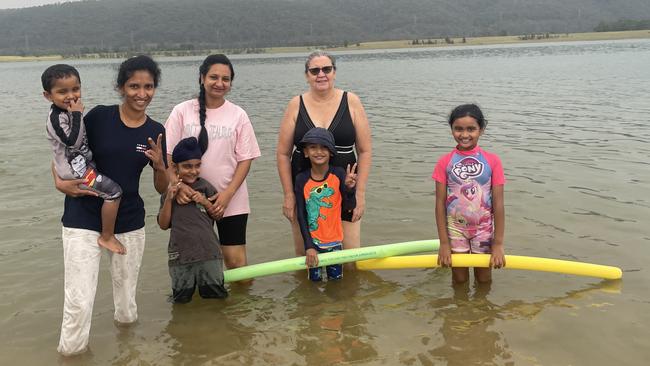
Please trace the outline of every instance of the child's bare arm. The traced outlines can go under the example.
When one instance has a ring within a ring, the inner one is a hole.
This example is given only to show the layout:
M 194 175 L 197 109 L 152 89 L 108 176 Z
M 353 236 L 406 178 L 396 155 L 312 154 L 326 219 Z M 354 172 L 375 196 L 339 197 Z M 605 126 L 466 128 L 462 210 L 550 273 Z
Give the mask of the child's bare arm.
M 494 236 L 492 246 L 492 253 L 490 261 L 490 266 L 494 268 L 500 268 L 506 266 L 504 246 L 505 219 L 504 196 L 504 185 L 497 185 L 492 187 L 492 202 L 494 218 Z
M 446 185 L 440 182 L 436 181 L 435 197 L 435 215 L 438 234 L 440 245 L 438 255 L 438 264 L 442 266 L 451 266 L 451 250 L 447 230 L 447 221 L 446 204 L 447 196 Z
M 158 222 L 161 229 L 166 230 L 171 226 L 172 205 L 178 190 L 180 182 L 175 184 L 169 184 L 166 197 L 164 202 L 159 212 L 158 218 Z

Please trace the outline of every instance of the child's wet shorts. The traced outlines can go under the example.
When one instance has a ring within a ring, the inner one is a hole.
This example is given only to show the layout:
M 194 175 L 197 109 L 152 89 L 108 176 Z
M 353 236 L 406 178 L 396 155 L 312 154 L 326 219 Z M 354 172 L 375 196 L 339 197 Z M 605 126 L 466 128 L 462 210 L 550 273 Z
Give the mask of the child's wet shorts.
M 491 246 L 493 238 L 493 225 L 487 225 L 472 229 L 459 225 L 455 225 L 448 221 L 448 235 L 452 253 L 464 253 L 487 254 L 491 254 Z
M 246 244 L 246 231 L 248 214 L 241 214 L 239 215 L 229 216 L 217 221 L 217 225 L 218 233 L 221 245 L 242 245 Z
M 328 280 L 337 280 L 342 278 L 342 269 L 343 269 L 341 264 L 333 264 L 325 267 L 325 272 L 326 270 Z M 342 250 L 342 242 L 325 243 L 323 249 L 317 246 L 316 249 L 318 253 L 326 253 L 331 252 L 338 251 Z M 308 278 L 312 281 L 317 282 L 322 281 L 322 267 L 316 267 L 314 268 L 308 268 Z
M 201 298 L 224 298 L 228 296 L 227 291 L 224 286 L 223 268 L 221 259 L 217 259 L 186 264 L 170 266 L 169 270 L 172 286 L 172 293 L 171 302 L 176 303 L 185 303 L 190 302 L 197 286 Z

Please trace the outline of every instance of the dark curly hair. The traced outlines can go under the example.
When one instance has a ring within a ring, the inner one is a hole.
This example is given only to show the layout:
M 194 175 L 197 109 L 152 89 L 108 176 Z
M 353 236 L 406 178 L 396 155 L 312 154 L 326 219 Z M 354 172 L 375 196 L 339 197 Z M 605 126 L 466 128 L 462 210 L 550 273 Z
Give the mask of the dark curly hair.
M 128 79 L 132 77 L 135 72 L 140 71 L 148 71 L 151 75 L 153 79 L 155 88 L 158 87 L 161 75 L 161 71 L 158 65 L 151 57 L 144 55 L 139 55 L 127 59 L 120 64 L 118 71 L 116 85 L 118 89 L 123 87 Z

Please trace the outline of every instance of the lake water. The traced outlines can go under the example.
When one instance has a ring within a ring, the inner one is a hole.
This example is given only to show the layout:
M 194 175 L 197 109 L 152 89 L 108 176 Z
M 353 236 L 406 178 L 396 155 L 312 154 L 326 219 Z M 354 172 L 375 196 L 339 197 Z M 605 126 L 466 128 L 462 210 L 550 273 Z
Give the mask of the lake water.
M 48 105 L 41 95 L 40 75 L 49 62 L 0 63 L 0 97 L 3 102 L 0 137 L 0 364 L 43 365 L 320 365 L 336 363 L 362 365 L 464 365 L 468 364 L 525 365 L 635 365 L 650 357 L 650 280 L 650 194 L 650 40 L 399 50 L 341 54 L 338 60 L 337 86 L 357 93 L 364 102 L 372 128 L 374 154 L 362 234 L 364 246 L 435 237 L 433 183 L 430 176 L 437 158 L 454 146 L 445 118 L 454 106 L 468 102 L 479 102 L 490 123 L 480 145 L 501 156 L 508 181 L 505 191 L 507 253 L 600 263 L 623 268 L 623 281 L 608 282 L 590 278 L 538 272 L 507 270 L 495 271 L 492 287 L 451 288 L 450 271 L 429 269 L 346 273 L 343 281 L 318 285 L 307 282 L 303 273 L 275 275 L 255 280 L 250 288 L 233 287 L 226 301 L 195 300 L 186 306 L 173 306 L 165 300 L 170 292 L 166 258 L 167 234 L 156 226 L 157 199 L 148 169 L 143 176 L 142 191 L 147 210 L 147 243 L 138 291 L 139 322 L 123 329 L 113 325 L 110 278 L 104 258 L 94 310 L 89 353 L 72 359 L 61 359 L 56 352 L 62 314 L 63 274 L 60 221 L 63 198 L 53 187 L 49 168 L 50 152 L 44 126 Z M 252 207 L 248 235 L 249 262 L 256 263 L 291 257 L 293 252 L 288 225 L 280 212 L 282 199 L 274 153 L 280 119 L 290 97 L 305 90 L 302 55 L 233 56 L 236 76 L 229 99 L 245 108 L 252 119 L 264 157 L 254 161 L 249 180 Z M 175 104 L 196 95 L 199 58 L 159 59 L 164 78 L 148 113 L 162 123 Z M 112 85 L 118 60 L 73 60 L 82 75 L 85 106 L 119 102 Z

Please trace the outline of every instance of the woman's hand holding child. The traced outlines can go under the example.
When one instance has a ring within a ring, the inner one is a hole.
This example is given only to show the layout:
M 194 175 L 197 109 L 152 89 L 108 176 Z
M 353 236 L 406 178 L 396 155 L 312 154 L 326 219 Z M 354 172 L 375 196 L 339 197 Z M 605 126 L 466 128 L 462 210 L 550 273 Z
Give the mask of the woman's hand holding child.
M 197 191 L 193 191 L 191 195 L 191 200 L 203 206 L 208 210 L 211 208 L 212 204 L 204 194 Z
M 182 183 L 182 179 L 180 180 L 179 181 L 179 189 L 176 195 L 176 200 L 178 204 L 182 205 L 187 204 L 193 201 L 192 199 L 192 195 L 195 191 L 189 186 L 183 182 Z
M 215 218 L 215 220 L 219 220 L 223 217 L 224 213 L 230 202 L 235 192 L 229 192 L 227 189 L 226 191 L 220 192 L 210 198 L 210 201 L 214 202 L 210 212 L 211 216 Z

